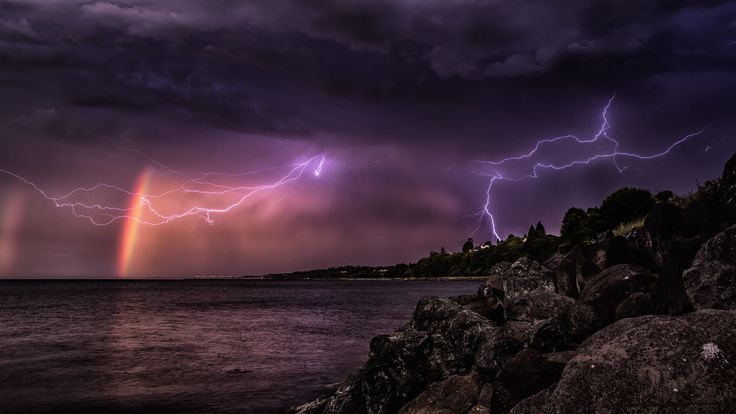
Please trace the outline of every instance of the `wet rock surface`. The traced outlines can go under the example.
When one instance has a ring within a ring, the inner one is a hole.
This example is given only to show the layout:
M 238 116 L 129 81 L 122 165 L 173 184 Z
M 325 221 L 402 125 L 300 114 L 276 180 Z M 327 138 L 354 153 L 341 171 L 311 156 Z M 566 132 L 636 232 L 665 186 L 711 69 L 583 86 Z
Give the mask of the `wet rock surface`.
M 506 302 L 506 320 L 527 320 L 529 321 L 542 320 L 558 317 L 575 304 L 575 300 L 552 292 L 544 291 L 539 291 L 520 295 Z
M 610 267 L 601 272 L 589 281 L 581 293 L 578 303 L 588 305 L 593 309 L 594 329 L 610 324 L 615 318 L 616 311 L 622 303 L 636 293 L 649 293 L 657 279 L 657 275 L 642 267 L 628 264 L 622 264 Z M 620 310 L 624 313 L 625 309 Z
M 736 405 L 736 372 L 731 362 L 736 358 L 736 311 L 704 310 L 678 317 L 662 316 L 646 316 L 619 321 L 597 333 L 584 342 L 566 366 L 553 392 L 548 396 L 541 412 L 568 413 L 669 412 L 727 413 Z
M 438 335 L 444 339 L 451 347 L 457 357 L 465 364 L 472 360 L 480 344 L 487 338 L 492 337 L 499 328 L 488 319 L 470 310 L 464 308 L 455 302 L 447 298 L 431 297 L 420 300 L 414 313 L 413 322 L 415 329 Z
M 554 384 L 541 391 L 521 401 L 514 406 L 510 412 L 513 414 L 536 414 L 545 412 L 547 402 L 554 391 L 556 384 Z
M 474 407 L 477 401 L 481 386 L 477 373 L 473 373 L 463 376 L 452 376 L 442 381 L 434 383 L 428 386 L 426 390 L 413 400 L 399 410 L 399 414 L 464 414 Z
M 442 336 L 410 331 L 375 337 L 371 342 L 369 359 L 361 371 L 362 397 L 366 411 L 370 413 L 385 413 L 394 412 L 411 399 L 417 396 L 428 384 L 462 371 L 462 367 L 452 347 Z M 352 411 L 335 411 L 348 413 Z
M 519 352 L 507 361 L 497 375 L 493 383 L 494 394 L 493 394 L 491 410 L 495 412 L 507 412 L 520 401 L 544 389 L 559 380 L 567 362 L 574 354 L 565 352 L 561 353 L 543 354 L 533 349 L 527 348 Z
M 715 236 L 706 242 L 698 252 L 691 268 L 685 271 L 683 278 L 684 286 L 688 296 L 694 307 L 698 309 L 736 309 L 736 242 L 736 226 L 732 226 L 725 231 Z

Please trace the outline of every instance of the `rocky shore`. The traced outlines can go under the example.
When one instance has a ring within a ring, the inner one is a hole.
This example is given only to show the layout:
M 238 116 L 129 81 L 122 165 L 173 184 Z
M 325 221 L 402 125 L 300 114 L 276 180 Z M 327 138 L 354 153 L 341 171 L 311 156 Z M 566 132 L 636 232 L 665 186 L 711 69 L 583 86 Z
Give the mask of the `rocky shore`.
M 375 337 L 371 342 L 369 360 L 332 394 L 290 410 L 293 414 L 476 413 L 736 413 L 736 160 L 731 158 L 708 201 L 685 208 L 665 203 L 655 205 L 641 225 L 626 236 L 606 235 L 595 243 L 577 246 L 542 263 L 524 257 L 512 263 L 497 263 L 475 294 L 450 298 L 430 297 L 420 300 L 410 322 L 392 334 Z

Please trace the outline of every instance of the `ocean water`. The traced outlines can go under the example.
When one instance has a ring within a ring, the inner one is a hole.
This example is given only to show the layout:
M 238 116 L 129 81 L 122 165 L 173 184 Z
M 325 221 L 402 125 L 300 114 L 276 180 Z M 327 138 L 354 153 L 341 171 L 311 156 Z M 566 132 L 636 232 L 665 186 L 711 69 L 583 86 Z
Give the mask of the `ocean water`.
M 0 281 L 0 413 L 79 412 L 101 413 L 158 412 L 276 413 L 327 392 L 367 359 L 369 340 L 377 334 L 388 333 L 404 324 L 422 296 L 472 294 L 479 282 L 355 281 L 204 281 Z

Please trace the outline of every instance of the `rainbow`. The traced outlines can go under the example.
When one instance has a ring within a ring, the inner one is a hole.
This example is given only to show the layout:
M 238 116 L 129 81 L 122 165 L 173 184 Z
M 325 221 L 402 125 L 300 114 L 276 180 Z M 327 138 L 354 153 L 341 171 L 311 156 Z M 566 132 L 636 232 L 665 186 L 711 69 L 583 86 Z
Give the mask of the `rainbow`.
M 0 205 L 0 274 L 4 274 L 11 269 L 15 258 L 16 248 L 16 236 L 22 220 L 24 210 L 23 209 L 24 200 L 21 194 L 17 192 L 13 192 L 7 198 L 4 205 Z
M 140 202 L 140 198 L 147 193 L 150 185 L 151 177 L 151 171 L 146 167 L 138 176 L 130 202 L 129 207 L 130 212 L 125 221 L 123 231 L 121 235 L 117 267 L 117 273 L 119 277 L 124 277 L 129 274 L 130 268 L 139 234 L 140 220 L 146 209 L 145 205 Z

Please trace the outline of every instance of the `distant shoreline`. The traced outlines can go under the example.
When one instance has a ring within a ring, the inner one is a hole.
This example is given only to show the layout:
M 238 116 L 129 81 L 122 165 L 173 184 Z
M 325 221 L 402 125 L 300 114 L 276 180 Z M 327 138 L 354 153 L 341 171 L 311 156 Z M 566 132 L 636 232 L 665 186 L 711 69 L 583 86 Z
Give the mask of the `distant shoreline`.
M 369 277 L 363 277 L 321 278 L 273 278 L 263 277 L 257 280 L 282 281 L 482 281 L 486 280 L 489 276 L 448 276 L 446 277 L 398 277 L 394 278 L 388 277 L 383 278 Z
M 355 281 L 359 282 L 364 281 L 473 281 L 483 281 L 489 277 L 485 276 L 459 276 L 437 277 L 398 277 L 394 278 L 388 277 L 381 278 L 371 277 L 351 277 L 333 278 L 329 277 L 301 278 L 297 277 L 291 278 L 272 278 L 261 276 L 218 276 L 216 277 L 203 277 L 139 278 L 78 278 L 50 277 L 10 277 L 6 278 L 0 277 L 0 283 L 5 282 L 165 282 L 188 281 L 287 281 Z

